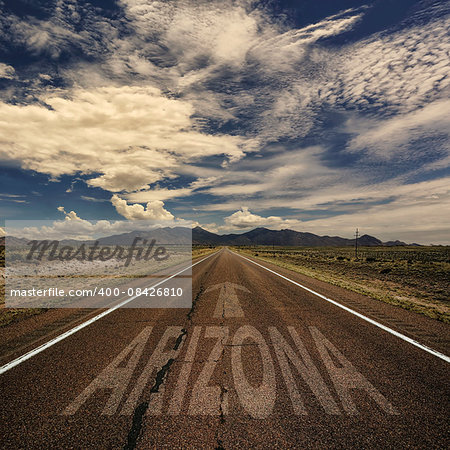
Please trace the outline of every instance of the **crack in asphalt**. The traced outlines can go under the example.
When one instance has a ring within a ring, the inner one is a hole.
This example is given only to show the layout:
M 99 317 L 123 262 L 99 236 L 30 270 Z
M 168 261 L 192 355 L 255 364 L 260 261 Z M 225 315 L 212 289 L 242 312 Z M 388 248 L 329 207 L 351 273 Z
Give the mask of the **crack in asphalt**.
M 123 450 L 132 450 L 136 448 L 138 439 L 142 432 L 143 426 L 143 420 L 150 403 L 149 401 L 144 401 L 137 406 L 133 415 L 132 425 L 127 437 L 127 443 L 124 445 Z M 166 364 L 157 372 L 154 384 L 150 390 L 150 393 L 155 393 L 159 392 L 159 389 L 164 382 L 170 368 L 177 359 L 170 358 Z M 187 315 L 188 324 L 192 322 L 192 316 L 197 302 L 204 291 L 203 285 L 201 285 L 195 298 L 193 299 L 191 308 Z M 173 350 L 178 350 L 185 337 L 188 334 L 187 327 L 182 329 L 180 334 L 177 338 L 173 347 Z
M 125 450 L 132 450 L 136 448 L 137 442 L 144 426 L 143 421 L 144 416 L 149 407 L 150 401 L 144 401 L 138 405 L 134 412 L 132 425 L 127 437 L 127 442 L 123 448 Z M 174 345 L 173 350 L 178 350 L 179 347 L 188 333 L 188 328 L 192 321 L 192 316 L 195 311 L 197 303 L 204 292 L 205 289 L 202 282 L 200 282 L 200 286 L 198 291 L 192 302 L 192 305 L 186 317 L 187 321 L 186 326 L 182 329 L 180 334 L 177 338 Z M 176 358 L 171 358 L 157 373 L 155 382 L 150 391 L 150 393 L 158 392 L 160 387 L 165 381 L 167 373 L 174 362 L 179 362 Z M 205 277 L 209 271 L 206 271 L 204 275 Z M 223 448 L 221 445 L 219 448 Z
M 198 292 L 195 298 L 193 299 L 191 308 L 187 315 L 187 318 L 188 322 L 192 322 L 192 314 L 194 313 L 196 305 L 200 297 L 203 293 L 204 292 L 204 288 L 203 284 L 201 284 Z
M 213 362 L 217 363 L 221 360 L 217 359 L 208 359 L 202 360 L 198 359 L 190 360 L 181 360 L 175 359 L 174 363 L 179 364 L 195 363 L 202 364 L 209 362 Z
M 224 385 L 220 384 L 220 389 L 219 416 L 219 424 L 216 431 L 215 436 L 217 444 L 216 450 L 225 450 L 222 440 L 219 438 L 221 427 L 225 422 L 224 399 L 225 395 L 228 391 Z M 224 326 L 225 320 L 225 299 L 222 305 L 222 316 L 220 326 Z M 223 360 L 222 357 L 225 352 L 226 341 L 222 340 L 222 352 L 218 361 Z M 224 369 L 223 374 L 226 375 L 226 371 Z
M 149 406 L 149 401 L 145 401 L 138 405 L 134 412 L 132 424 L 130 431 L 127 438 L 127 443 L 123 448 L 126 450 L 131 450 L 136 448 L 137 442 L 142 430 L 143 426 L 143 419 L 146 412 Z M 159 388 L 163 383 L 167 373 L 174 361 L 172 357 L 157 373 L 155 382 L 150 390 L 150 393 L 154 393 L 159 392 Z M 181 333 L 177 340 L 183 337 L 183 333 Z M 178 347 L 179 344 L 174 344 Z
M 222 320 L 221 325 L 225 324 L 224 323 L 223 321 L 225 317 L 225 301 L 226 301 L 224 297 L 222 305 Z
M 219 408 L 220 412 L 220 422 L 221 424 L 225 423 L 225 419 L 224 402 L 225 394 L 229 391 L 223 386 L 219 386 L 221 387 L 220 398 Z
M 216 430 L 215 436 L 217 444 L 216 449 L 224 450 L 223 442 L 219 437 L 221 429 L 221 425 L 225 424 L 225 412 L 224 408 L 225 400 L 225 395 L 228 391 L 226 387 L 220 384 L 220 389 L 219 414 L 219 425 Z M 221 357 L 218 359 L 223 361 L 222 357 L 224 353 L 223 349 L 222 352 Z M 226 371 L 224 369 L 223 374 L 226 375 Z M 222 347 L 224 348 L 224 343 Z
M 137 440 L 140 434 L 142 427 L 143 417 L 149 406 L 149 402 L 142 402 L 135 410 L 133 417 L 132 426 L 130 430 L 127 438 L 127 442 L 122 449 L 126 450 L 136 449 Z
M 243 343 L 239 344 L 224 344 L 225 347 L 242 347 L 251 346 L 255 347 L 258 346 L 258 343 Z
M 181 331 L 181 333 L 177 338 L 174 345 L 173 350 L 178 350 L 179 347 L 183 341 L 183 339 L 187 334 L 187 329 L 183 328 Z

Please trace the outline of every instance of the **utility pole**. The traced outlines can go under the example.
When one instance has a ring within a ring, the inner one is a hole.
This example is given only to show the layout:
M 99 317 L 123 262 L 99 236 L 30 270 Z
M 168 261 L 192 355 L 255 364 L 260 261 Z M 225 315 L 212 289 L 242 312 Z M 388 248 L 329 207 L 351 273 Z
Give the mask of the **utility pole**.
M 359 232 L 358 228 L 356 228 L 355 237 L 355 257 L 357 261 L 358 259 L 358 244 Z

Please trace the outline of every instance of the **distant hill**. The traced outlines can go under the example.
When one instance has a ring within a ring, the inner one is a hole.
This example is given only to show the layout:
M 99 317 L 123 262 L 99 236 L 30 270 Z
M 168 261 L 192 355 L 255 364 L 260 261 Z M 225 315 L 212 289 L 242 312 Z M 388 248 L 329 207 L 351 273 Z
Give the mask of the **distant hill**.
M 202 245 L 265 245 L 288 246 L 322 247 L 327 246 L 350 246 L 354 245 L 354 239 L 348 239 L 336 236 L 319 236 L 312 233 L 295 231 L 287 229 L 281 230 L 272 230 L 265 228 L 259 228 L 240 234 L 233 234 L 219 235 L 207 231 L 199 227 L 192 229 L 192 240 L 193 244 Z M 358 240 L 359 245 L 364 246 L 380 246 L 385 244 L 381 240 L 369 235 L 362 235 Z M 399 241 L 391 242 L 387 245 L 407 245 Z
M 383 243 L 384 246 L 402 246 L 406 245 L 415 246 L 420 246 L 420 244 L 414 244 L 416 243 L 411 244 L 407 244 L 401 241 L 397 240 L 393 241 L 388 241 Z
M 192 243 L 199 245 L 220 245 L 224 243 L 223 236 L 207 231 L 202 228 L 198 226 L 192 229 Z
M 265 245 L 288 246 L 321 247 L 330 246 L 353 246 L 355 241 L 337 236 L 319 236 L 313 233 L 293 231 L 288 229 L 280 230 L 272 230 L 265 228 L 257 228 L 241 234 L 236 233 L 221 235 L 210 232 L 200 227 L 195 227 L 192 231 L 192 244 L 197 245 Z M 158 244 L 185 244 L 190 242 L 190 229 L 183 227 L 167 227 L 146 231 L 136 231 L 105 237 L 98 239 L 100 245 L 131 245 L 136 237 L 149 240 L 156 239 Z M 397 240 L 385 242 L 367 234 L 359 237 L 358 244 L 362 246 L 399 246 L 408 244 Z M 29 241 L 11 236 L 7 238 L 12 245 L 25 245 Z M 67 245 L 76 245 L 81 243 L 92 244 L 93 240 L 84 241 L 70 240 L 64 240 L 60 243 Z M 0 245 L 4 244 L 5 238 L 0 236 Z
M 100 245 L 131 245 L 136 237 L 150 241 L 154 238 L 158 244 L 185 244 L 190 242 L 190 229 L 185 227 L 175 227 L 173 228 L 167 227 L 146 231 L 136 231 L 100 238 L 98 240 Z M 138 241 L 138 245 L 142 245 L 142 241 Z
M 8 245 L 19 246 L 24 246 L 29 242 L 27 239 L 14 237 L 15 236 L 1 236 L 0 239 L 0 245 L 5 245 L 5 238 Z
M 146 239 L 148 243 L 154 238 L 158 245 L 167 244 L 190 244 L 191 236 L 191 229 L 184 227 L 166 227 L 145 231 L 135 231 L 94 239 L 87 240 L 65 239 L 60 241 L 60 245 L 71 245 L 76 246 L 81 244 L 92 245 L 97 240 L 100 246 L 119 245 L 127 246 L 132 244 L 136 237 L 143 239 L 138 241 L 137 245 L 144 245 L 142 240 Z M 29 240 L 12 236 L 6 236 L 6 244 L 13 246 L 23 246 L 27 244 Z M 0 245 L 5 245 L 5 236 L 0 237 Z M 49 241 L 54 240 L 49 237 Z

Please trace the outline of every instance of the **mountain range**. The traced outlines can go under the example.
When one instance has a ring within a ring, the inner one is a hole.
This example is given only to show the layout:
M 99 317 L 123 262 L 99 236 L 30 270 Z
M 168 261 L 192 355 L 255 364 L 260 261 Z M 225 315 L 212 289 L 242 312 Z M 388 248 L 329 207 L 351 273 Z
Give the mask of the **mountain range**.
M 351 246 L 355 244 L 355 239 L 348 239 L 336 236 L 319 236 L 315 234 L 306 232 L 300 232 L 288 229 L 278 230 L 272 230 L 265 228 L 256 228 L 250 231 L 240 234 L 233 234 L 219 235 L 205 230 L 200 227 L 197 227 L 192 230 L 192 240 L 193 244 L 202 245 L 265 245 L 288 246 L 322 247 L 327 246 Z M 403 245 L 408 245 L 400 241 L 394 241 L 384 242 L 372 236 L 365 234 L 358 238 L 358 244 L 362 246 Z
M 192 231 L 192 245 L 228 245 L 232 246 L 237 245 L 295 246 L 314 247 L 334 246 L 339 247 L 354 245 L 355 240 L 334 236 L 319 236 L 312 233 L 295 231 L 290 229 L 272 230 L 265 228 L 258 228 L 239 234 L 234 233 L 222 235 L 210 232 L 200 227 L 194 227 Z M 167 227 L 154 230 L 144 231 L 136 231 L 105 237 L 98 239 L 100 245 L 130 245 L 136 237 L 150 240 L 155 238 L 158 243 L 185 244 L 190 242 L 190 229 L 182 227 L 171 228 Z M 408 245 L 400 241 L 383 242 L 377 238 L 366 234 L 359 237 L 358 242 L 360 246 L 393 246 Z M 11 236 L 7 239 L 13 244 L 25 244 L 29 241 L 23 239 L 19 239 Z M 73 245 L 81 242 L 92 243 L 93 241 L 62 240 L 62 244 Z M 0 239 L 0 245 L 4 243 L 5 238 Z

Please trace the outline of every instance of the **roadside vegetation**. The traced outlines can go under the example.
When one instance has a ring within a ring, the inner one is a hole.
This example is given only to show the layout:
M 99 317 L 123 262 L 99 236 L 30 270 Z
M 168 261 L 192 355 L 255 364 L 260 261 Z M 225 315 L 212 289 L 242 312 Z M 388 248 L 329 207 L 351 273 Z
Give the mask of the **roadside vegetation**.
M 277 265 L 320 280 L 358 292 L 376 299 L 414 311 L 450 324 L 450 247 L 441 246 L 425 247 L 408 246 L 390 247 L 363 247 L 358 250 L 358 258 L 356 258 L 354 249 L 350 247 L 343 248 L 269 247 L 265 246 L 235 247 L 235 250 L 260 259 L 269 261 Z
M 40 308 L 5 308 L 5 280 L 4 276 L 5 258 L 5 248 L 2 244 L 0 247 L 0 269 L 1 273 L 0 292 L 0 328 L 29 317 L 45 312 L 48 309 Z M 192 251 L 192 259 L 206 256 L 216 251 L 216 247 L 212 246 L 193 246 Z
M 214 246 L 208 245 L 193 245 L 192 250 L 192 259 L 197 258 L 204 257 L 218 250 L 218 248 Z
M 5 260 L 5 249 L 4 245 L 0 245 L 0 269 L 1 273 L 0 292 L 0 327 L 3 327 L 9 324 L 20 320 L 40 313 L 46 310 L 43 309 L 31 308 L 5 308 L 5 280 L 4 276 Z

